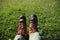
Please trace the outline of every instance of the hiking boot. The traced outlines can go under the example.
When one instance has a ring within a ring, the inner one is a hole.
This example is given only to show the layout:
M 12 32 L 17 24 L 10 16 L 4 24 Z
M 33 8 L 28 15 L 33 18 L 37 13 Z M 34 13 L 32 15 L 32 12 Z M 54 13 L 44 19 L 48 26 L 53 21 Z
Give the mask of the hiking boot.
M 21 15 L 19 19 L 19 24 L 18 28 L 17 35 L 25 35 L 26 33 L 26 20 L 25 16 Z
M 33 33 L 38 31 L 37 27 L 38 23 L 37 16 L 33 14 L 32 16 L 31 14 L 30 21 L 29 33 Z

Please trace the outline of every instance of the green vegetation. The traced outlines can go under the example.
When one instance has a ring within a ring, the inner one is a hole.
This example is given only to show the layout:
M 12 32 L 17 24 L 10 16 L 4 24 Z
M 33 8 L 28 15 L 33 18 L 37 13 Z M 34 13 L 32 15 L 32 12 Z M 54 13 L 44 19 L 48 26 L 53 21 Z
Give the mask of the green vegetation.
M 0 40 L 7 40 L 11 38 L 13 40 L 16 32 L 17 30 L 18 24 L 19 16 L 22 14 L 26 15 L 27 23 L 27 28 L 29 24 L 29 18 L 31 14 L 36 14 L 38 18 L 38 26 L 39 30 L 38 28 L 40 34 L 44 40 L 48 39 L 51 40 L 59 40 L 60 36 L 60 0 L 0 0 Z

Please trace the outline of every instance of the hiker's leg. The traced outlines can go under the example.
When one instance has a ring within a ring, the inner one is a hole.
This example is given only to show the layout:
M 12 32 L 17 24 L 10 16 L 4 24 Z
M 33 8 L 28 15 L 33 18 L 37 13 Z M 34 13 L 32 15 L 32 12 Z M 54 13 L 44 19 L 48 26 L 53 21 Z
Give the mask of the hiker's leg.
M 21 35 L 16 35 L 14 39 L 15 40 L 25 40 L 25 38 Z
M 35 15 L 31 15 L 30 21 L 29 32 L 29 40 L 41 40 L 41 36 L 39 34 L 37 27 L 38 23 L 37 16 Z
M 29 40 L 41 40 L 41 37 L 38 32 L 34 32 L 36 33 L 31 33 L 29 37 Z

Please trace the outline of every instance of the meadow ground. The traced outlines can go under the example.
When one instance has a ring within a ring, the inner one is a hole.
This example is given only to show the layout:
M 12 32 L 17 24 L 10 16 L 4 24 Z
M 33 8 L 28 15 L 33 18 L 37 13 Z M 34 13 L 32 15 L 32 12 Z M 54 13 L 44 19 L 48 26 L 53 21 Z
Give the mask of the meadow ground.
M 60 0 L 0 0 L 0 40 L 5 40 L 12 39 L 13 40 L 16 32 L 17 30 L 18 24 L 19 16 L 22 15 L 22 14 L 26 16 L 27 22 L 27 29 L 29 26 L 29 19 L 31 14 L 36 14 L 38 18 L 38 28 L 39 32 L 43 39 L 44 40 L 60 40 Z

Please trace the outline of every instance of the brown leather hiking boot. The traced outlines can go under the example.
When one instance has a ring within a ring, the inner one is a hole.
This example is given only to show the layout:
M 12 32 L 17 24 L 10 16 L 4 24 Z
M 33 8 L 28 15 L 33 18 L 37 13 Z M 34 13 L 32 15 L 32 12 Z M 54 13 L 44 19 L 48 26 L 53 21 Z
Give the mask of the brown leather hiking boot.
M 29 30 L 29 34 L 32 33 L 37 32 L 38 31 L 37 27 L 38 23 L 37 16 L 33 14 L 32 16 L 31 14 L 30 21 L 30 25 Z
M 25 35 L 26 33 L 26 20 L 25 16 L 21 15 L 20 18 L 19 23 L 18 32 L 17 30 L 17 35 Z

